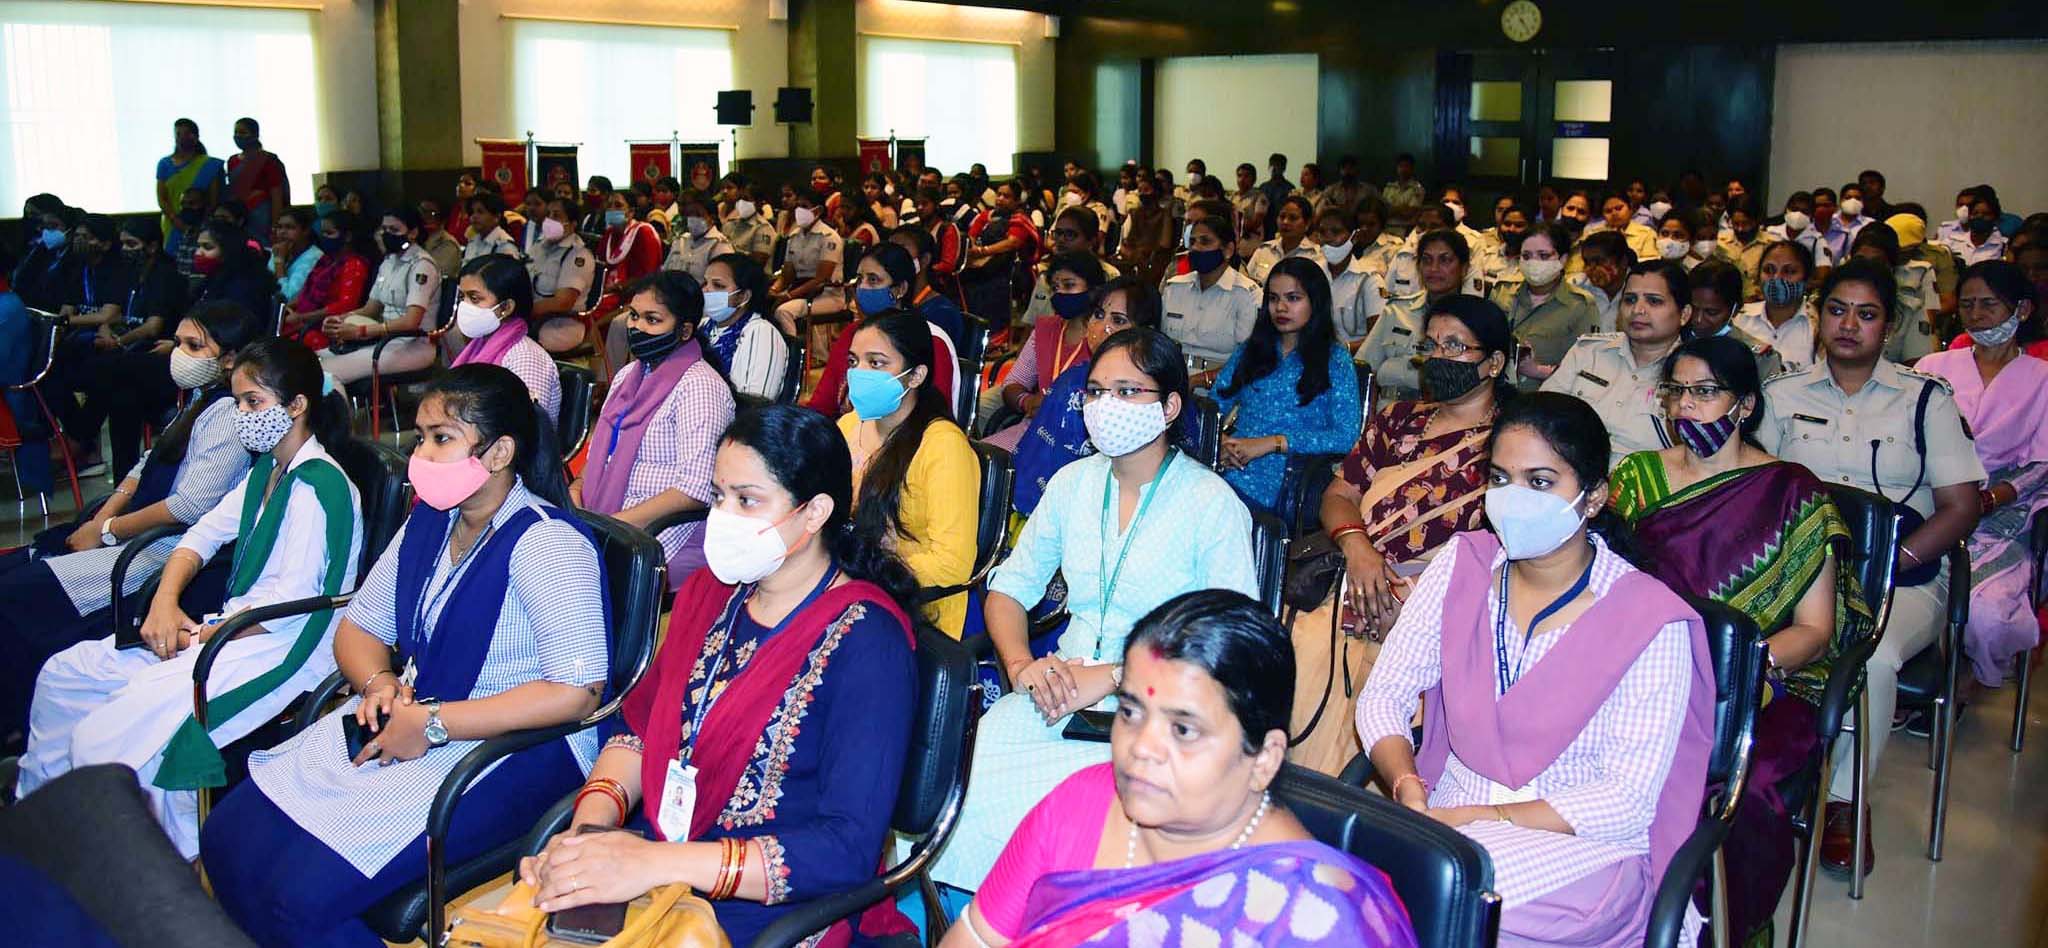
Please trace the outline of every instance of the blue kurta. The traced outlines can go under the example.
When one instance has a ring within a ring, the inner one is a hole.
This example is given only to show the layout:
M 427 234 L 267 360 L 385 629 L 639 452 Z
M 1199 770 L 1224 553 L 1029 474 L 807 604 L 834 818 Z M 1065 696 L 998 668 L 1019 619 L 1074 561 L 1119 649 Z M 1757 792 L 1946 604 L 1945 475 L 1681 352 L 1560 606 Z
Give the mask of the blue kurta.
M 1306 365 L 1298 350 L 1284 355 L 1275 369 L 1227 397 L 1222 395 L 1235 377 L 1247 347 L 1240 345 L 1219 374 L 1215 390 L 1220 413 L 1237 412 L 1233 437 L 1242 439 L 1286 435 L 1291 454 L 1346 454 L 1359 440 L 1362 422 L 1361 399 L 1350 354 L 1334 343 L 1328 364 L 1329 387 L 1303 406 L 1295 389 Z M 1223 471 L 1223 476 L 1247 502 L 1270 510 L 1276 508 L 1289 454 L 1276 451 L 1254 459 L 1247 467 Z

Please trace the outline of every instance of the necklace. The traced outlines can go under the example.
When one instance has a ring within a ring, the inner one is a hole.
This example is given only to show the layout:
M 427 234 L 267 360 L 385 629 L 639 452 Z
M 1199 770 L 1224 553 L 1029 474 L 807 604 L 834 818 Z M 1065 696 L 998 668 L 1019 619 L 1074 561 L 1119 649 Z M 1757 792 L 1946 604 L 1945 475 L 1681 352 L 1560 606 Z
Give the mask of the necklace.
M 1246 844 L 1256 830 L 1269 807 L 1271 796 L 1269 790 L 1262 792 L 1261 800 L 1252 817 L 1228 848 L 1231 851 L 1239 850 Z M 1134 867 L 1138 838 L 1138 825 L 1132 822 L 1127 841 L 1126 863 L 1123 868 L 1129 869 Z

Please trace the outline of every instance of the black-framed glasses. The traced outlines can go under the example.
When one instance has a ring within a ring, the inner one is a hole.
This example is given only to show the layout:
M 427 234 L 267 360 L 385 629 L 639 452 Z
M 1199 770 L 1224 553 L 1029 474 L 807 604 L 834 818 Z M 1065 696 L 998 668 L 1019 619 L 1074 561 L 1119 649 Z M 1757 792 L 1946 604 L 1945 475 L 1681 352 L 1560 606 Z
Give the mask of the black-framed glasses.
M 1709 382 L 1690 385 L 1672 382 L 1661 382 L 1655 388 L 1660 398 L 1675 401 L 1687 395 L 1699 402 L 1712 401 L 1728 393 L 1729 389 L 1717 383 Z
M 1478 351 L 1477 347 L 1468 345 L 1456 339 L 1451 339 L 1440 342 L 1425 336 L 1413 346 L 1416 354 L 1425 358 L 1440 355 L 1449 358 L 1460 358 L 1469 352 Z
M 1165 394 L 1162 389 L 1131 386 L 1122 386 L 1107 388 L 1090 384 L 1084 388 L 1084 401 L 1089 402 L 1099 401 L 1104 395 L 1113 395 L 1118 399 L 1124 401 L 1136 401 L 1139 395 L 1147 393 L 1161 395 Z

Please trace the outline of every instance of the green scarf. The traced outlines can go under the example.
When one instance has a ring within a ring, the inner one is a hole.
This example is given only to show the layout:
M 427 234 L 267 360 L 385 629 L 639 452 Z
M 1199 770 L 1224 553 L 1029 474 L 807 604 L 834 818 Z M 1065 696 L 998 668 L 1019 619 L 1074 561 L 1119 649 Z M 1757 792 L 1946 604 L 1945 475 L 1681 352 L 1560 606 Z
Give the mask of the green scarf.
M 264 504 L 263 489 L 277 461 L 266 452 L 254 462 L 245 486 L 239 529 L 238 551 L 228 589 L 229 598 L 246 594 L 262 573 L 272 553 L 294 483 L 303 481 L 312 487 L 324 514 L 328 561 L 320 594 L 331 597 L 340 594 L 350 562 L 350 552 L 357 512 L 346 477 L 329 459 L 310 459 L 287 472 L 271 495 L 276 502 Z M 194 790 L 225 785 L 225 763 L 208 732 L 232 719 L 295 675 L 324 637 L 334 610 L 322 609 L 308 615 L 292 647 L 277 666 L 208 702 L 210 725 L 203 726 L 190 715 L 167 745 L 153 784 L 165 790 Z

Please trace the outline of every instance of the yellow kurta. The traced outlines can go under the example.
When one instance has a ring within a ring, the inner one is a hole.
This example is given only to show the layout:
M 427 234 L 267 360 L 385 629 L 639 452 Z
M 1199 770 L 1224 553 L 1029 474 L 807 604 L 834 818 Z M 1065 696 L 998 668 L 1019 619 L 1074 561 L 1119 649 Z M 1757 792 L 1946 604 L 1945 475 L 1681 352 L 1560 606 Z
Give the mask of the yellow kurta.
M 951 421 L 940 419 L 927 425 L 899 496 L 901 522 L 911 536 L 897 538 L 897 553 L 922 586 L 929 588 L 966 583 L 975 566 L 980 477 L 978 459 L 963 431 Z M 873 423 L 862 423 L 855 413 L 847 413 L 837 421 L 854 459 L 854 486 L 856 498 L 871 455 L 879 450 L 881 439 Z M 960 594 L 926 606 L 923 613 L 938 629 L 957 639 L 963 634 L 969 596 Z

